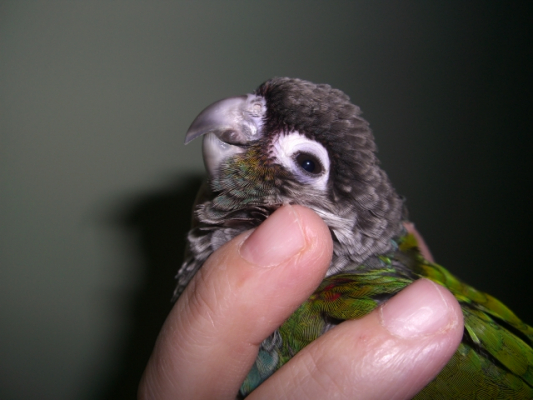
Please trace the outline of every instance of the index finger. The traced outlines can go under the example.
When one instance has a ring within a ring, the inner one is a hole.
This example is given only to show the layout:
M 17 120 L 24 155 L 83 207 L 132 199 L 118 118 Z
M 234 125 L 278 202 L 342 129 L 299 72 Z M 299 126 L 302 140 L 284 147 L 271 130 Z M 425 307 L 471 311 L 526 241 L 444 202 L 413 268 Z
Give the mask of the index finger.
M 176 304 L 165 322 L 140 384 L 139 399 L 200 399 L 204 398 L 233 399 L 256 358 L 259 345 L 269 335 L 311 294 L 321 281 L 331 261 L 332 249 L 331 234 L 322 219 L 309 209 L 298 206 L 282 206 L 252 233 L 244 233 L 226 244 L 212 255 L 193 279 Z

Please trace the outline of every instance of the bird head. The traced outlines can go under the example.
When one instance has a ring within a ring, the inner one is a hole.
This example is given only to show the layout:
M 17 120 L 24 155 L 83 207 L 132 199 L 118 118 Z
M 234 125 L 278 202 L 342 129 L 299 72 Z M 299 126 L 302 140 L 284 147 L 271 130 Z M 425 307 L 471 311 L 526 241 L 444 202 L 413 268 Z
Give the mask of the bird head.
M 259 86 L 254 93 L 217 101 L 201 112 L 191 125 L 186 136 L 186 143 L 202 135 L 204 162 L 209 175 L 210 195 L 199 207 L 197 212 L 200 223 L 205 225 L 235 226 L 241 223 L 248 228 L 259 223 L 278 207 L 287 203 L 307 206 L 319 214 L 329 226 L 333 236 L 337 255 L 359 262 L 390 245 L 390 240 L 401 228 L 402 201 L 392 187 L 385 173 L 379 168 L 374 139 L 368 124 L 361 116 L 360 109 L 351 103 L 346 94 L 325 84 L 317 84 L 294 78 L 273 78 Z

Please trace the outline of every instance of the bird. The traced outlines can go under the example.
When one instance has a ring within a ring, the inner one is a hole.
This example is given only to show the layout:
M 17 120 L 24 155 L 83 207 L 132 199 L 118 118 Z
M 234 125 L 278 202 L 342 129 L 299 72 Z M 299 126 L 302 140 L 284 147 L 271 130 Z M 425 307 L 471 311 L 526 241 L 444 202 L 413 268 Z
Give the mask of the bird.
M 322 218 L 329 228 L 333 242 L 333 257 L 324 279 L 315 291 L 280 327 L 262 342 L 255 362 L 240 389 L 240 396 L 245 397 L 308 344 L 343 321 L 363 317 L 417 279 L 427 278 L 447 288 L 460 303 L 465 324 L 462 341 L 451 359 L 439 374 L 414 399 L 476 398 L 485 399 L 533 399 L 533 330 L 499 300 L 462 282 L 443 267 L 424 258 L 414 235 L 406 230 L 405 223 L 408 219 L 404 198 L 397 193 L 379 162 L 373 134 L 359 107 L 353 104 L 345 93 L 326 84 L 317 84 L 297 78 L 277 77 L 262 83 L 253 93 L 224 99 L 211 104 L 195 118 L 186 134 L 185 143 L 203 137 L 202 153 L 208 175 L 197 196 L 184 262 L 178 271 L 174 300 L 178 297 L 212 252 L 244 231 L 255 228 L 283 204 L 296 204 L 310 208 Z

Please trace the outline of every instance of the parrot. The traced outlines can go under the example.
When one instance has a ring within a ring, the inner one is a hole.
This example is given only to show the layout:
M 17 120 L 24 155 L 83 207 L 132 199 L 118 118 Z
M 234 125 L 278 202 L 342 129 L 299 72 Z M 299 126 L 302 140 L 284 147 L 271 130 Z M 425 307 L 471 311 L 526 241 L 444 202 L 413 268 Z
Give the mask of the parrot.
M 333 240 L 333 257 L 324 279 L 315 291 L 280 327 L 261 343 L 257 358 L 240 389 L 241 398 L 245 397 L 308 344 L 343 321 L 363 317 L 417 279 L 426 278 L 448 289 L 460 303 L 464 320 L 463 338 L 457 350 L 442 371 L 414 399 L 476 398 L 481 399 L 533 399 L 533 330 L 499 300 L 462 282 L 443 267 L 424 258 L 414 235 L 406 230 L 404 223 L 408 218 L 404 198 L 397 193 L 379 162 L 373 134 L 359 107 L 353 104 L 345 93 L 326 84 L 317 84 L 296 78 L 278 77 L 265 81 L 253 93 L 224 99 L 211 104 L 196 117 L 186 133 L 185 144 L 201 136 L 203 157 L 208 176 L 198 193 L 184 261 L 176 276 L 177 282 L 174 299 L 178 297 L 212 252 L 241 233 L 256 227 L 283 204 L 296 204 L 310 208 L 320 216 L 328 226 Z

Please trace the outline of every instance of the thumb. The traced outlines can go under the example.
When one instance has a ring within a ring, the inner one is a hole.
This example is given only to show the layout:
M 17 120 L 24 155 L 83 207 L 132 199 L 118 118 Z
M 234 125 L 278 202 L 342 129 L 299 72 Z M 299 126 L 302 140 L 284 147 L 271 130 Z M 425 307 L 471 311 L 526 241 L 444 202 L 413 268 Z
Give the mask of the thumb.
M 332 398 L 334 394 L 340 399 L 410 399 L 434 378 L 451 358 L 461 341 L 463 330 L 462 312 L 458 303 L 448 290 L 426 279 L 420 279 L 405 289 L 382 306 L 360 320 L 345 321 L 306 347 L 251 394 L 250 399 L 276 398 L 285 399 L 315 399 Z M 291 382 L 290 391 L 282 382 Z

